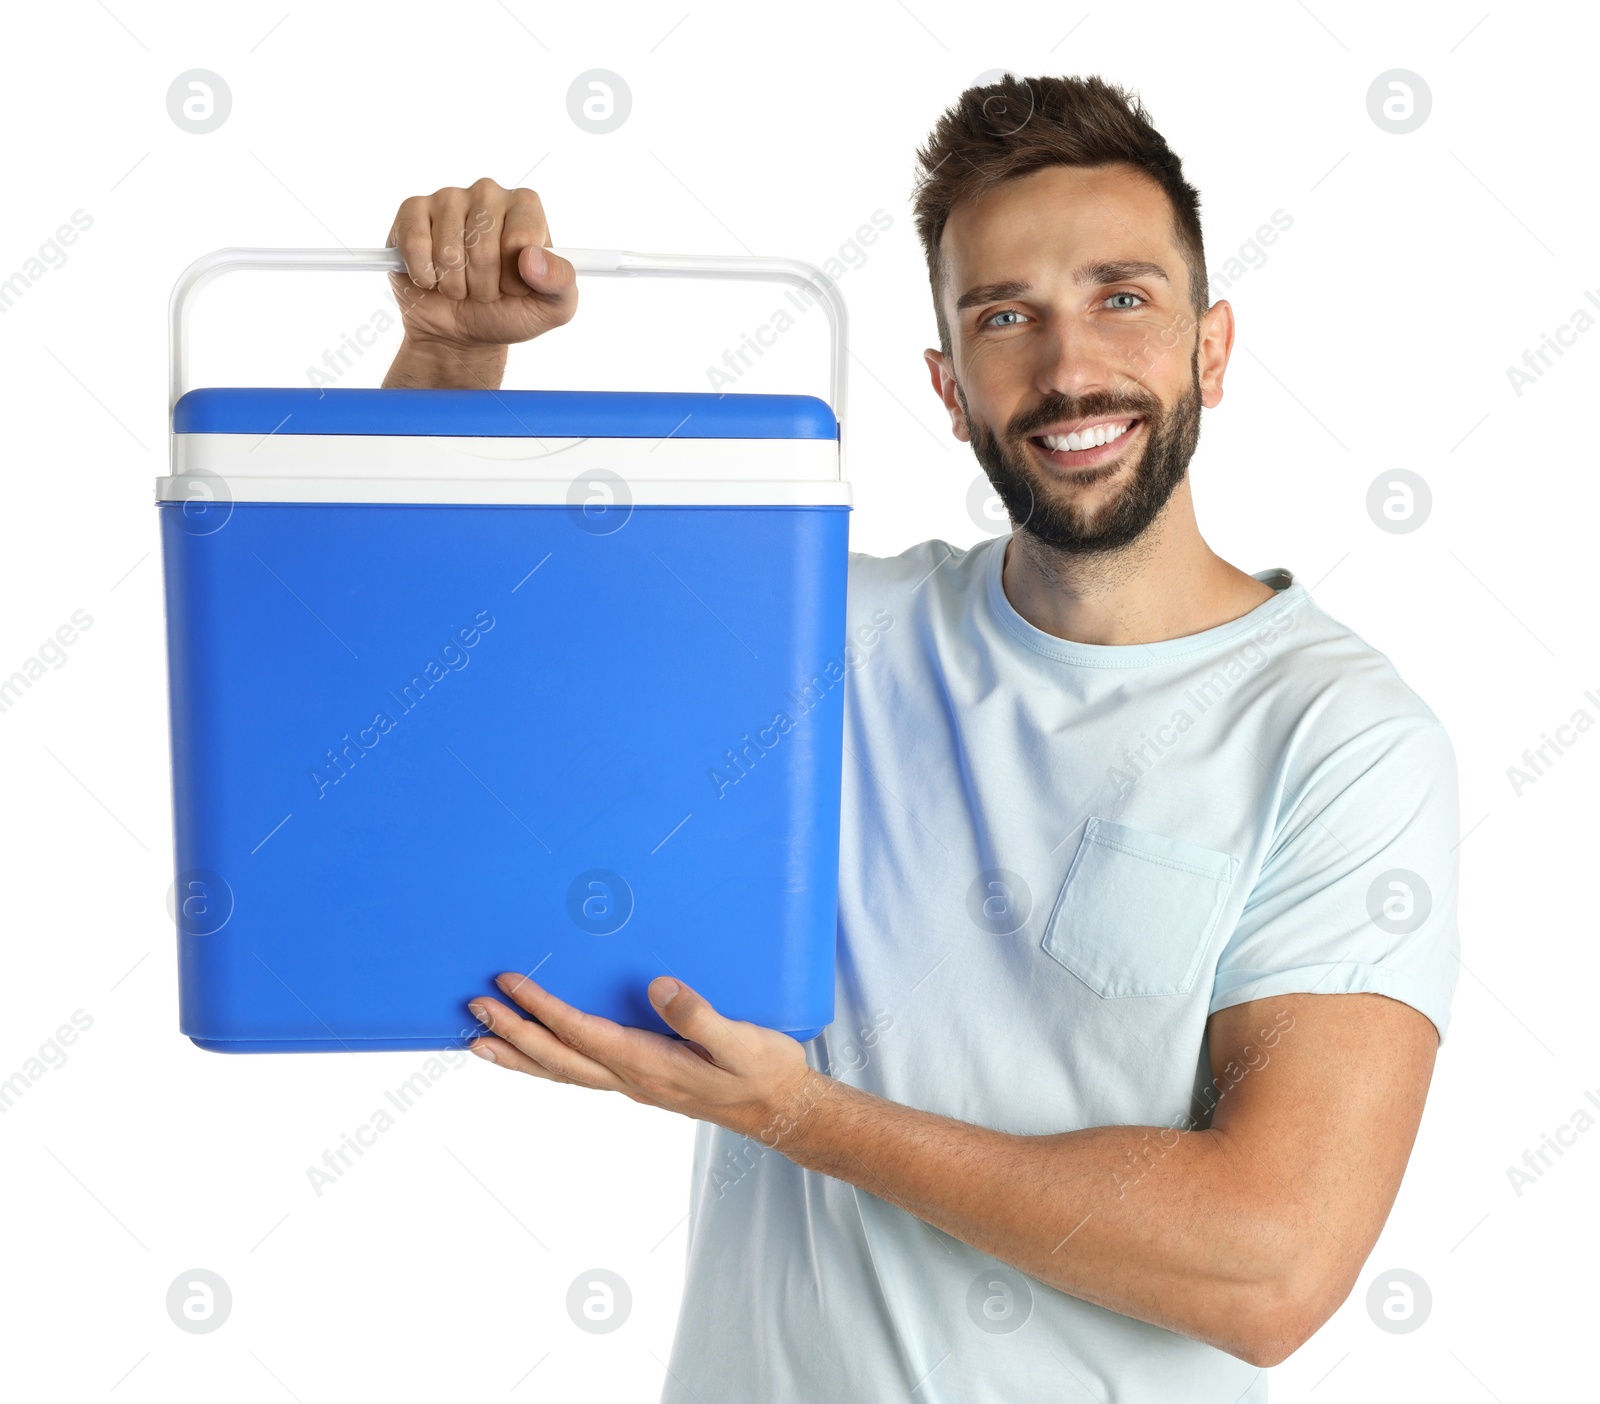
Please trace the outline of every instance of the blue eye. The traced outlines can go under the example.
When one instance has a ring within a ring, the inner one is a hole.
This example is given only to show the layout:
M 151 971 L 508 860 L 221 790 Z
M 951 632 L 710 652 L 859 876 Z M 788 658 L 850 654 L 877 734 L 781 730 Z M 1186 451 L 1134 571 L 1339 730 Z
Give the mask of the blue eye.
M 991 316 L 988 320 L 988 325 L 1014 325 L 1017 323 L 1001 323 L 997 320 L 1002 317 L 1022 317 L 1021 313 L 1014 309 L 1006 309 Z
M 1127 292 L 1121 292 L 1111 295 L 1108 301 L 1115 303 L 1117 299 L 1133 299 L 1137 302 L 1142 302 L 1143 300 L 1138 294 Z M 1126 309 L 1131 310 L 1133 303 L 1123 303 L 1119 309 Z

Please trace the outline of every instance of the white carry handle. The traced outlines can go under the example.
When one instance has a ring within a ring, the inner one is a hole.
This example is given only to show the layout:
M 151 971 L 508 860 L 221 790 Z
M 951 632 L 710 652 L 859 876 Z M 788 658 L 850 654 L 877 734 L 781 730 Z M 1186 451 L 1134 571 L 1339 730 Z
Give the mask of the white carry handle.
M 751 256 L 650 254 L 600 249 L 553 248 L 549 251 L 571 262 L 578 273 L 601 276 L 653 276 L 751 280 L 783 283 L 808 290 L 823 303 L 831 331 L 830 402 L 839 427 L 842 454 L 847 382 L 847 309 L 835 284 L 822 270 L 802 261 Z M 187 317 L 194 295 L 216 276 L 235 271 L 296 270 L 404 272 L 405 264 L 399 249 L 304 249 L 224 248 L 201 257 L 184 270 L 174 286 L 170 304 L 170 414 L 187 385 Z

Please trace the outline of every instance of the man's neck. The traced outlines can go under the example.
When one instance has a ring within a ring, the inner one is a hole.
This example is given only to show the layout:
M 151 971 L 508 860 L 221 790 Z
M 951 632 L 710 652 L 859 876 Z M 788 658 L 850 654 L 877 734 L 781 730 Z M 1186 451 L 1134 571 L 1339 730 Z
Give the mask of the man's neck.
M 1001 580 L 1007 597 L 1020 616 L 1042 631 L 1073 642 L 1100 645 L 1133 645 L 1189 636 L 1231 622 L 1272 597 L 1274 590 L 1214 554 L 1199 533 L 1185 482 L 1174 494 L 1163 513 L 1139 539 L 1116 552 L 1084 554 L 1062 552 L 1019 530 L 1008 542 Z

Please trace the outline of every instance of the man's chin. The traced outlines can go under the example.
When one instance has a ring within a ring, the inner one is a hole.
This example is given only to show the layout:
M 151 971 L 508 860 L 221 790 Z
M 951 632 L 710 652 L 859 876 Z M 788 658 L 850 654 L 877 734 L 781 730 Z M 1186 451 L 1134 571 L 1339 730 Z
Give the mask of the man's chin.
M 1051 518 L 1081 521 L 1089 528 L 1115 515 L 1120 500 L 1138 480 L 1141 455 L 1132 455 L 1113 459 L 1098 466 L 1072 470 L 1056 467 L 1035 454 L 1029 460 L 1030 470 L 1025 476 L 1027 487 L 1038 508 L 1043 508 Z

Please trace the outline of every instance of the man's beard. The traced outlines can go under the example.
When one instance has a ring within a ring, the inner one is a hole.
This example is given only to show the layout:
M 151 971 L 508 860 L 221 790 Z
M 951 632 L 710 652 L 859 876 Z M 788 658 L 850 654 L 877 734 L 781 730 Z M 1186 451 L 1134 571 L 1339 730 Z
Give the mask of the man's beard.
M 1192 384 L 1169 409 L 1142 387 L 1118 393 L 1103 392 L 1078 398 L 1055 394 L 1014 418 L 1003 441 L 968 412 L 964 394 L 957 386 L 974 452 L 1017 529 L 1056 551 L 1077 556 L 1104 554 L 1123 549 L 1145 533 L 1184 478 L 1199 438 L 1200 396 L 1196 356 Z M 1065 499 L 1065 490 L 1040 475 L 1029 457 L 1025 440 L 1035 431 L 1063 421 L 1115 415 L 1136 416 L 1144 421 L 1146 440 L 1142 455 L 1132 467 L 1132 481 L 1092 515 Z

